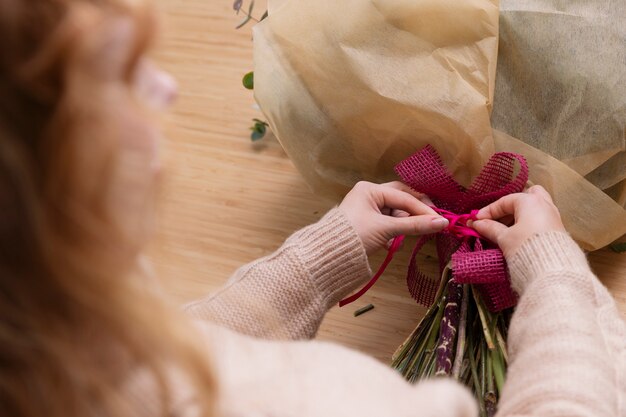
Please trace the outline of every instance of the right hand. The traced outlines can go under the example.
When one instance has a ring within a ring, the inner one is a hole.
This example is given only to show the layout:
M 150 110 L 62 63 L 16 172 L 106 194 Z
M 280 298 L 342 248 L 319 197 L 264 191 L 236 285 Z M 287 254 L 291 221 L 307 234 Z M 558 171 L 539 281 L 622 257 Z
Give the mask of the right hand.
M 472 225 L 481 235 L 498 245 L 507 258 L 512 257 L 525 241 L 537 233 L 551 231 L 565 231 L 558 209 L 554 204 L 550 195 L 542 186 L 531 186 L 525 193 L 510 194 L 481 209 L 477 215 L 477 220 Z M 508 226 L 497 220 L 505 221 L 514 218 L 514 224 Z

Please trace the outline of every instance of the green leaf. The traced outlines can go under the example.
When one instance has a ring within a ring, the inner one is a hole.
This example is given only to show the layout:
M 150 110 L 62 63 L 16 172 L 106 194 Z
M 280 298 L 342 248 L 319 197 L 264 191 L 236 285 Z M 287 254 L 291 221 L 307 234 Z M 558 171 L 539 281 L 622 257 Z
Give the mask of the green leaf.
M 626 252 L 626 242 L 623 242 L 619 243 L 614 243 L 610 245 L 610 247 L 614 252 L 619 253 Z
M 254 142 L 259 140 L 263 138 L 264 137 L 264 133 L 261 133 L 257 131 L 253 131 L 251 134 L 251 140 Z
M 251 135 L 251 139 L 252 141 L 256 141 L 261 139 L 265 136 L 267 129 L 269 125 L 265 122 L 258 119 L 253 119 L 253 121 L 255 121 L 254 125 L 250 128 L 252 132 Z
M 242 83 L 245 88 L 251 90 L 254 88 L 254 75 L 253 71 L 252 71 L 245 74 L 242 80 Z

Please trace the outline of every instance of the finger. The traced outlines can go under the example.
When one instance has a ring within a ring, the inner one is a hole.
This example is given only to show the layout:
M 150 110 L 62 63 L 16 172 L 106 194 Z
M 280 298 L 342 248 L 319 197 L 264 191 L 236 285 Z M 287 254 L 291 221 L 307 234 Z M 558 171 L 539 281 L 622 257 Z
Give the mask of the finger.
M 392 209 L 400 209 L 412 215 L 419 215 L 426 214 L 438 216 L 436 212 L 414 196 L 407 192 L 391 187 L 380 185 L 373 189 L 373 191 L 376 202 L 379 208 L 388 207 Z
M 409 213 L 403 210 L 396 209 L 392 209 L 390 215 L 393 217 L 409 217 L 410 215 Z
M 407 185 L 399 181 L 391 181 L 393 182 L 389 182 L 380 184 L 380 186 L 382 186 L 392 188 L 409 193 L 410 194 L 419 199 L 423 194 L 416 191 Z
M 509 228 L 498 221 L 485 219 L 486 220 L 477 220 L 472 223 L 472 227 L 481 235 L 489 240 L 494 243 L 499 244 L 499 236 Z
M 435 205 L 431 199 L 430 198 L 430 197 L 423 193 L 419 199 L 425 204 L 430 207 L 435 206 Z
M 520 193 L 510 194 L 501 198 L 493 203 L 481 209 L 477 214 L 476 219 L 492 219 L 496 220 L 509 215 L 514 215 L 517 206 L 524 195 Z
M 530 187 L 527 192 L 531 194 L 535 194 L 540 196 L 550 203 L 554 203 L 552 197 L 545 188 L 539 185 L 535 185 L 531 187 Z
M 412 195 L 424 203 L 429 206 L 434 206 L 434 204 L 430 198 L 425 194 L 416 191 L 410 187 L 403 183 L 399 181 L 392 181 L 394 182 L 384 183 L 380 185 L 382 186 L 389 187 L 397 189 L 408 193 Z
M 388 229 L 394 236 L 403 235 L 422 235 L 440 232 L 447 227 L 449 223 L 447 219 L 438 216 L 426 215 L 421 215 L 415 216 L 397 218 L 389 217 L 387 221 L 388 223 Z
M 397 217 L 406 217 L 410 216 L 410 214 L 403 210 L 396 209 L 392 209 L 388 207 L 382 207 L 384 208 L 380 209 L 381 214 L 388 216 Z

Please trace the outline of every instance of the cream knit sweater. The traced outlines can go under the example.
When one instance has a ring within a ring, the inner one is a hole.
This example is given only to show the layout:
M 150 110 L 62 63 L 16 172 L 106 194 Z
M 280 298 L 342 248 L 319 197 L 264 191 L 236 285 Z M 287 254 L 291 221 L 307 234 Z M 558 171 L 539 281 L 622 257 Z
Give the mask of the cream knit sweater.
M 461 417 L 478 415 L 477 406 L 467 390 L 452 380 L 440 378 L 411 385 L 392 369 L 361 353 L 330 343 L 308 340 L 314 337 L 326 311 L 370 277 L 366 255 L 358 236 L 339 210 L 333 209 L 319 222 L 295 233 L 273 254 L 243 267 L 216 293 L 185 306 L 206 336 L 207 349 L 219 382 L 219 411 L 223 417 L 403 417 L 414 416 Z M 583 253 L 566 233 L 548 232 L 530 238 L 509 262 L 512 284 L 521 297 L 511 324 L 508 338 L 510 365 L 497 416 L 578 416 L 595 417 L 626 416 L 626 328 L 610 295 L 590 270 Z

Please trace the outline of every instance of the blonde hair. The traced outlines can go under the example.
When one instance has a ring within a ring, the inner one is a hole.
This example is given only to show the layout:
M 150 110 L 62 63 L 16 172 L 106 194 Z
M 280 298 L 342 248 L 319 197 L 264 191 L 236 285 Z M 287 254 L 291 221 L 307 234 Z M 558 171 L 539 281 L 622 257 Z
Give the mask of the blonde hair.
M 97 416 L 170 415 L 172 396 L 172 375 L 183 378 L 201 415 L 212 416 L 216 385 L 202 348 L 198 344 L 188 321 L 153 295 L 136 272 L 136 263 L 150 226 L 142 220 L 149 216 L 155 187 L 150 175 L 141 175 L 149 164 L 142 155 L 141 138 L 150 133 L 151 125 L 134 99 L 131 86 L 133 74 L 152 37 L 155 22 L 152 10 L 144 2 L 119 0 L 0 0 L 0 156 L 0 408 L 6 416 Z M 132 381 L 142 374 L 142 389 L 136 390 Z M 138 394 L 149 388 L 147 397 Z

